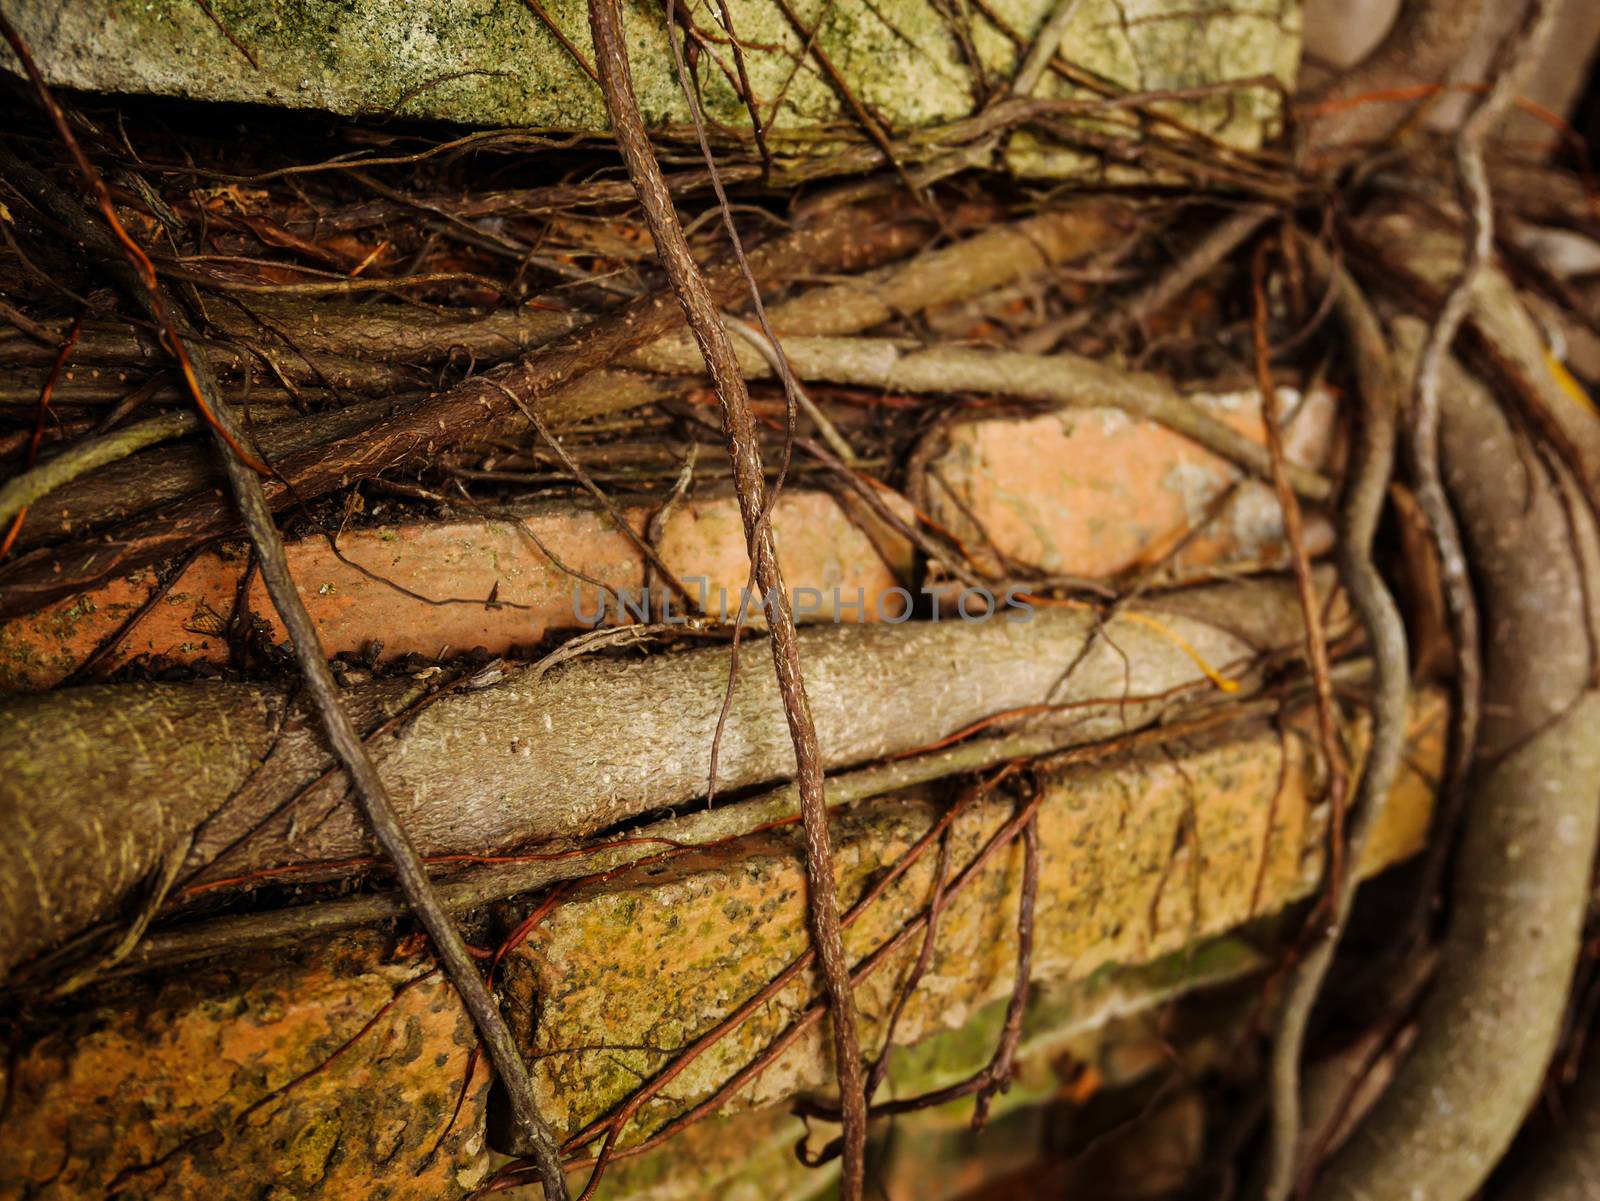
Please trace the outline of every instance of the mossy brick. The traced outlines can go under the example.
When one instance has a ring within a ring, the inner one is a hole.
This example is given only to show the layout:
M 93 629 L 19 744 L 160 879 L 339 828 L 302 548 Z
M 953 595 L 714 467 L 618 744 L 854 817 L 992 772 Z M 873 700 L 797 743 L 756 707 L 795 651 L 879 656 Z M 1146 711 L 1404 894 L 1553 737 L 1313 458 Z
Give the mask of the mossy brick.
M 523 0 L 158 0 L 20 0 L 9 8 L 51 83 L 78 88 L 320 109 L 343 115 L 437 119 L 471 125 L 602 132 L 608 127 L 600 94 L 585 69 Z M 1054 0 L 999 0 L 969 18 L 981 73 L 966 62 L 958 34 L 935 0 L 793 0 L 794 23 L 774 0 L 730 0 L 729 6 L 771 142 L 783 155 L 801 157 L 863 135 L 816 58 L 801 59 L 809 34 L 876 119 L 900 134 L 969 117 L 980 103 L 984 84 L 1010 79 L 1019 61 L 1017 41 L 1034 38 L 1054 7 Z M 1261 83 L 1220 86 L 1269 77 L 1291 90 L 1301 48 L 1299 0 L 1083 0 L 1068 23 L 1062 57 L 1118 89 L 1135 92 L 1202 89 L 1190 99 L 1161 101 L 1162 111 L 1227 145 L 1254 148 L 1276 125 L 1281 91 Z M 647 123 L 659 129 L 685 126 L 689 116 L 667 45 L 663 7 L 627 1 L 621 7 L 635 89 Z M 728 129 L 749 129 L 728 44 L 709 39 L 699 72 L 708 116 Z M 1091 168 L 1080 154 L 1044 149 L 1032 140 L 1013 147 L 1011 166 L 1028 174 L 1061 175 Z M 593 61 L 584 0 L 547 0 L 542 8 L 589 63 Z M 716 6 L 696 0 L 687 5 L 695 25 L 720 35 Z M 1095 117 L 1097 128 L 1136 139 L 1139 128 L 1123 113 Z M 1089 96 L 1048 72 L 1038 91 L 1045 96 Z
M 0 1073 L 6 1105 L 0 1148 L 0 1196 L 60 1200 L 104 1196 L 194 1198 L 237 1195 L 270 1181 L 272 1198 L 462 1198 L 493 1168 L 487 1145 L 488 1074 L 460 999 L 415 946 L 374 932 L 217 961 L 162 978 L 111 985 L 23 1032 Z M 1245 727 L 1228 735 L 1043 773 L 1039 828 L 1042 859 L 1033 974 L 1042 984 L 1025 1045 L 1045 1053 L 1061 1024 L 1083 1028 L 1118 1011 L 1243 967 L 1215 937 L 1313 892 L 1320 877 L 1324 815 L 1309 729 Z M 533 1059 L 539 1102 L 557 1128 L 568 1132 L 611 1109 L 686 1044 L 747 998 L 805 946 L 804 872 L 797 840 L 772 830 L 575 889 L 504 965 L 503 1005 Z M 946 908 L 930 969 L 907 1004 L 896 1040 L 925 1046 L 901 1052 L 903 1081 L 949 1078 L 987 1046 L 1014 974 L 1018 853 L 1002 854 Z M 914 791 L 858 804 L 834 822 L 841 901 L 848 906 L 930 827 L 940 806 Z M 1423 845 L 1445 729 L 1443 699 L 1432 693 L 1416 698 L 1407 765 L 1362 869 L 1375 871 Z M 817 995 L 818 980 L 804 975 L 643 1109 L 632 1137 L 681 1113 L 753 1056 Z M 827 1030 L 817 1026 L 754 1080 L 729 1108 L 747 1111 L 829 1084 Z M 927 905 L 934 861 L 928 854 L 851 927 L 846 945 L 857 958 L 881 943 Z M 958 871 L 1014 810 L 1004 797 L 972 795 L 950 828 L 951 871 Z M 918 940 L 913 938 L 859 989 L 865 1045 L 872 1053 Z

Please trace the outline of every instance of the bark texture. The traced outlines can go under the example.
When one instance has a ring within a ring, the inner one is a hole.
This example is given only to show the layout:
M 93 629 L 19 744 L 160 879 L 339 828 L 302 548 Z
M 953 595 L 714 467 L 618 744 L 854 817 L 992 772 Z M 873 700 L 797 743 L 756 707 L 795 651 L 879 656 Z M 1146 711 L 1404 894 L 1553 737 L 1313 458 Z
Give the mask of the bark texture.
M 886 338 L 785 337 L 784 352 L 796 377 L 888 391 L 921 394 L 972 391 L 1084 409 L 1111 408 L 1164 426 L 1261 477 L 1271 478 L 1271 462 L 1266 448 L 1230 428 L 1181 395 L 1170 382 L 1150 374 L 1122 370 L 1064 350 L 1047 355 L 947 346 L 920 350 Z M 1296 491 L 1312 500 L 1326 500 L 1331 494 L 1329 483 L 1315 472 L 1292 463 L 1285 468 Z M 688 371 L 699 370 L 691 347 L 650 351 L 650 365 L 658 369 Z M 772 375 L 771 367 L 748 346 L 740 346 L 741 368 L 751 377 Z
M 1407 123 L 1428 93 L 1408 96 L 1409 104 L 1392 102 L 1385 92 L 1435 84 L 1449 77 L 1474 38 L 1485 0 L 1405 0 L 1393 27 L 1369 56 L 1299 105 L 1307 116 L 1305 143 L 1324 152 L 1383 140 Z
M 286 706 L 279 693 L 251 686 L 202 683 L 181 688 L 155 687 L 129 692 L 85 689 L 22 699 L 7 705 L 0 739 L 0 821 L 9 864 L 0 879 L 0 976 L 22 955 L 55 942 L 104 914 L 109 900 L 126 896 L 170 854 L 183 855 L 189 835 L 228 796 L 242 785 L 269 751 Z
M 331 780 L 282 813 L 277 811 L 328 767 L 316 735 L 297 715 L 273 746 L 272 696 L 250 686 L 112 685 L 44 695 L 0 709 L 0 837 L 58 847 L 51 872 L 18 880 L 5 896 L 5 970 L 118 902 L 133 873 L 109 873 L 72 837 L 17 822 L 47 823 L 95 806 L 108 827 L 130 806 L 146 806 L 182 816 L 147 815 L 160 828 L 186 831 L 204 819 L 187 866 L 229 876 L 273 866 L 371 855 L 371 840 L 338 779 Z M 424 854 L 479 853 L 527 842 L 587 834 L 628 818 L 704 795 L 710 747 L 728 676 L 728 650 L 720 647 L 632 660 L 591 658 L 552 668 L 519 668 L 494 686 L 446 695 L 373 743 L 373 753 L 418 847 Z M 1087 742 L 1149 723 L 1178 701 L 1182 690 L 1211 687 L 1198 660 L 1236 672 L 1267 651 L 1296 648 L 1302 638 L 1298 607 L 1290 587 L 1267 583 L 1218 586 L 1172 596 L 1108 622 L 1064 687 L 1060 680 L 1097 626 L 1090 610 L 1034 610 L 1030 619 L 835 626 L 802 631 L 801 642 L 822 748 L 828 768 L 876 760 L 932 742 L 997 713 L 1043 703 L 1070 705 L 1054 718 Z M 789 778 L 794 756 L 774 680 L 748 668 L 739 677 L 721 750 L 719 791 Z M 254 776 L 242 765 L 228 775 L 188 770 L 196 728 L 218 749 L 235 740 L 252 750 L 246 763 L 273 756 Z M 116 735 L 99 739 L 93 768 L 74 769 L 73 732 L 94 721 L 119 722 Z M 389 682 L 376 698 L 356 693 L 372 724 L 414 699 L 407 682 Z M 53 893 L 70 880 L 74 919 L 41 926 L 41 915 L 61 909 Z M 110 786 L 130 770 L 146 773 L 132 795 Z

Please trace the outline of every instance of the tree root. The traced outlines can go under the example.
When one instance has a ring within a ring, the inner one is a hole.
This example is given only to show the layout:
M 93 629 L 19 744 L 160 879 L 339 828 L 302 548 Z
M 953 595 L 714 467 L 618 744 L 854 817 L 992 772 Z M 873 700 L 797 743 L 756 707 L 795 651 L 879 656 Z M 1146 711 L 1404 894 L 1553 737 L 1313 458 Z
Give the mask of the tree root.
M 1590 598 L 1595 595 L 1596 529 L 1563 467 L 1519 458 L 1513 429 L 1485 389 L 1447 362 L 1443 371 L 1441 448 L 1445 479 L 1477 571 L 1486 634 L 1483 718 L 1476 775 L 1464 824 L 1450 920 L 1437 981 L 1420 1017 L 1417 1043 L 1375 1111 L 1325 1169 L 1311 1195 L 1317 1201 L 1428 1198 L 1453 1201 L 1471 1196 L 1508 1146 L 1538 1089 L 1556 1039 L 1579 942 L 1600 813 L 1600 691 L 1593 687 Z
M 1317 272 L 1331 281 L 1355 361 L 1361 405 L 1357 445 L 1340 515 L 1339 572 L 1373 649 L 1376 669 L 1373 690 L 1373 737 L 1358 786 L 1346 862 L 1359 863 L 1370 835 L 1376 827 L 1400 765 L 1405 735 L 1405 709 L 1409 691 L 1407 647 L 1403 623 L 1394 601 L 1372 561 L 1372 547 L 1392 471 L 1398 415 L 1398 380 L 1377 319 L 1349 276 L 1316 246 L 1309 247 Z M 1308 1020 L 1350 912 L 1359 880 L 1353 871 L 1337 882 L 1318 940 L 1296 967 L 1284 1004 L 1273 1048 L 1271 1090 L 1272 1132 L 1265 1189 L 1268 1201 L 1283 1201 L 1295 1183 L 1301 1140 L 1299 1064 Z
M 277 459 L 267 491 L 269 505 L 276 510 L 307 501 L 359 477 L 425 460 L 443 444 L 470 439 L 493 421 L 516 414 L 506 390 L 527 399 L 565 386 L 678 326 L 682 316 L 670 294 L 644 296 L 601 320 L 553 341 L 538 353 L 469 378 L 438 395 L 390 403 L 380 420 Z M 114 578 L 214 538 L 238 533 L 239 520 L 232 507 L 208 492 L 135 521 L 94 545 L 26 556 L 0 570 L 0 616 L 24 612 L 97 581 Z M 749 258 L 759 278 L 781 277 L 803 268 L 846 268 L 900 254 L 921 240 L 924 222 L 906 216 L 870 223 L 830 222 L 826 228 L 803 228 L 755 248 Z M 707 272 L 713 295 L 722 302 L 744 288 L 744 275 L 734 263 Z M 40 172 L 21 168 L 25 192 L 41 196 L 57 190 Z
M 688 850 L 715 847 L 744 835 L 798 820 L 798 790 L 786 784 L 732 805 L 667 819 L 589 847 L 505 857 L 512 861 L 481 866 L 439 886 L 442 903 L 453 912 L 465 912 L 490 903 L 562 883 L 643 865 Z M 114 974 L 171 966 L 218 954 L 298 941 L 406 915 L 404 899 L 392 893 L 374 893 L 308 905 L 191 923 L 147 937 L 120 962 Z M 1069 730 L 1045 730 L 1002 734 L 830 776 L 826 785 L 829 810 L 919 784 L 992 768 L 1009 761 L 1061 751 L 1077 743 Z M 1253 720 L 1276 711 L 1279 701 L 1246 702 L 1189 722 L 1175 721 L 1128 736 L 1135 742 L 1145 737 L 1175 738 L 1225 722 Z M 1085 760 L 1110 751 L 1097 744 L 1077 749 Z
M 512 1105 L 519 1131 L 532 1148 L 549 1201 L 565 1201 L 566 1190 L 553 1133 L 536 1107 L 529 1070 L 451 915 L 443 907 L 374 764 L 349 715 L 308 612 L 289 571 L 284 546 L 271 514 L 261 477 L 268 469 L 256 459 L 246 433 L 222 396 L 205 351 L 146 256 L 119 223 L 107 187 L 75 140 L 64 114 L 42 79 L 22 38 L 0 14 L 0 29 L 26 70 L 41 103 L 78 166 L 127 262 L 112 267 L 120 285 L 163 332 L 167 349 L 177 361 L 200 416 L 210 425 L 235 501 L 251 541 L 268 594 L 290 634 L 303 685 L 330 749 L 346 774 L 363 820 L 393 867 L 409 907 L 426 930 L 442 967 L 474 1022 Z M 53 215 L 84 245 L 95 245 L 104 236 L 68 198 L 51 190 Z M 75 985 L 84 977 L 78 972 L 68 984 Z M 166 853 L 182 858 L 176 847 Z
M 85 439 L 75 443 L 66 451 L 41 465 L 14 477 L 0 488 L 0 526 L 4 526 L 41 499 L 72 481 L 103 466 L 123 459 L 146 447 L 194 432 L 199 428 L 199 419 L 188 411 L 174 411 L 156 416 L 96 438 Z
M 1461 267 L 1430 330 L 1415 368 L 1407 441 L 1408 459 L 1416 497 L 1435 547 L 1454 652 L 1455 694 L 1449 757 L 1443 782 L 1434 845 L 1430 848 L 1420 895 L 1425 906 L 1432 903 L 1438 891 L 1476 750 L 1481 713 L 1482 666 L 1480 621 L 1458 524 L 1446 494 L 1438 463 L 1439 381 L 1441 366 L 1468 314 L 1479 279 L 1492 262 L 1494 243 L 1494 209 L 1484 158 L 1484 142 L 1505 115 L 1549 37 L 1559 5 L 1550 0 L 1531 0 L 1521 35 L 1510 38 L 1495 58 L 1492 89 L 1456 132 L 1453 148 L 1459 197 L 1470 227 Z
M 858 1017 L 840 929 L 823 779 L 824 763 L 804 679 L 796 627 L 772 529 L 758 433 L 746 385 L 704 275 L 694 260 L 645 128 L 633 87 L 620 15 L 613 0 L 589 0 L 589 16 L 598 72 L 610 121 L 661 261 L 716 387 L 749 555 L 751 576 L 768 599 L 769 642 L 777 685 L 793 749 L 804 833 L 808 916 L 817 960 L 822 968 L 832 1022 L 835 1071 L 844 1110 L 843 1201 L 858 1201 L 863 1188 L 866 1127 Z M 582 1196 L 587 1201 L 600 1182 L 615 1135 L 608 1135 Z M 734 252 L 748 287 L 758 289 L 747 259 L 735 236 Z M 724 723 L 719 719 L 712 747 L 719 743 Z
M 1343 149 L 1347 155 L 1352 146 L 1382 142 L 1411 120 L 1419 102 L 1432 94 L 1431 86 L 1447 77 L 1468 47 L 1479 23 L 1485 0 L 1403 0 L 1397 20 L 1378 47 L 1363 61 L 1315 93 L 1297 101 L 1304 118 L 1303 143 L 1310 147 Z
M 1600 1201 L 1600 1043 L 1592 1033 L 1575 1088 L 1562 1098 L 1560 1124 L 1534 1141 L 1527 1151 L 1523 1168 L 1508 1181 L 1504 1189 L 1493 1194 L 1497 1198 L 1513 1198 L 1517 1201 Z
M 104 546 L 32 555 L 0 568 L 0 614 L 23 612 L 90 580 L 107 578 L 103 569 L 113 558 L 135 551 L 142 561 L 149 542 L 174 523 L 187 529 L 217 517 L 215 499 L 204 492 L 216 482 L 217 464 L 204 446 L 186 444 L 132 457 L 54 492 L 32 510 L 18 544 L 28 548 L 121 521 L 103 537 L 117 548 L 108 554 Z M 848 335 L 908 313 L 966 298 L 1081 255 L 1110 235 L 1122 210 L 1116 205 L 1085 204 L 988 229 L 958 243 L 836 285 L 813 289 L 771 309 L 773 326 L 789 334 Z M 645 406 L 681 391 L 682 384 L 601 368 L 527 400 L 554 429 L 592 416 Z M 390 417 L 403 400 L 365 400 L 340 409 L 262 426 L 256 433 L 261 452 L 274 462 L 315 452 L 318 448 L 357 438 Z M 657 367 L 685 360 L 696 374 L 704 365 L 686 335 L 665 337 L 660 355 L 648 350 L 618 360 L 617 366 Z M 515 413 L 476 425 L 475 436 L 521 432 L 524 420 Z M 886 229 L 886 244 L 896 245 L 904 230 Z M 181 502 L 181 508 L 138 516 L 170 502 Z M 812 267 L 828 266 L 825 254 Z
M 1110 407 L 1164 426 L 1265 480 L 1273 479 L 1272 457 L 1265 447 L 1243 436 L 1188 401 L 1170 383 L 1154 375 L 1125 371 L 1067 351 L 1046 355 L 949 346 L 915 349 L 889 338 L 785 337 L 782 345 L 794 373 L 804 379 L 916 393 L 976 392 L 1076 407 Z M 686 372 L 704 369 L 686 350 L 653 349 L 630 362 L 653 369 Z M 1330 483 L 1315 471 L 1289 463 L 1285 471 L 1297 494 L 1320 502 L 1332 495 Z M 740 356 L 741 366 L 747 376 L 769 375 L 771 369 L 755 350 Z
M 373 844 L 333 781 L 284 806 L 331 765 L 319 740 L 279 692 L 245 684 L 91 686 L 12 700 L 0 709 L 0 832 L 24 849 L 35 872 L 0 875 L 0 949 L 8 966 L 104 915 L 153 865 L 154 839 L 132 837 L 135 829 L 183 831 L 205 823 L 187 868 L 188 883 L 301 864 L 370 857 Z M 492 686 L 453 690 L 372 745 L 405 822 L 425 855 L 481 854 L 535 841 L 579 836 L 704 795 L 709 750 L 729 670 L 724 646 L 631 661 L 580 659 L 553 669 L 513 668 Z M 1127 663 L 1101 638 L 1060 696 L 1050 691 L 1096 627 L 1096 614 L 1084 609 L 1036 610 L 1028 622 L 940 622 L 807 628 L 799 634 L 826 764 L 837 769 L 921 748 L 996 715 L 1053 702 L 1063 707 L 1034 717 L 1085 742 L 1141 727 L 1193 693 L 1213 688 L 1204 671 L 1172 637 L 1128 617 L 1106 623 Z M 1304 634 L 1293 590 L 1277 584 L 1220 585 L 1165 597 L 1144 609 L 1209 663 L 1236 674 L 1261 655 L 1298 649 Z M 735 690 L 720 778 L 724 788 L 749 788 L 791 774 L 792 752 L 772 677 L 745 672 Z M 418 698 L 416 683 L 402 678 L 346 693 L 362 729 L 400 714 Z M 104 838 L 108 853 L 85 857 L 82 848 Z

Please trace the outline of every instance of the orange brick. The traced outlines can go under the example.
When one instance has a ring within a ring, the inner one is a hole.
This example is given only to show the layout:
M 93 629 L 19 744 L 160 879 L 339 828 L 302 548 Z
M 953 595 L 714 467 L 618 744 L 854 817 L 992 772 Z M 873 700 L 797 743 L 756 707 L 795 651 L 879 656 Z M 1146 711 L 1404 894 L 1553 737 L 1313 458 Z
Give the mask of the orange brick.
M 925 485 L 927 510 L 936 521 L 956 534 L 978 562 L 999 571 L 1002 561 L 1055 574 L 1104 579 L 1159 558 L 1202 522 L 1208 510 L 1242 475 L 1237 468 L 1166 428 L 1108 409 L 1064 409 L 1032 417 L 961 422 L 939 436 L 947 440 L 928 461 Z M 1276 499 L 1268 483 L 1244 480 L 1224 511 L 1174 559 L 1176 568 L 1201 569 L 1238 561 L 1276 561 L 1286 550 Z M 1295 416 L 1285 435 L 1287 458 L 1306 467 L 1323 467 L 1331 457 L 1336 406 L 1330 393 L 1314 393 L 1296 410 L 1297 393 L 1284 392 L 1284 409 Z M 1258 395 L 1242 392 L 1192 398 L 1211 415 L 1258 442 L 1265 438 Z M 1327 550 L 1333 536 L 1327 521 L 1313 514 L 1306 531 L 1312 552 Z
M 287 545 L 290 567 L 329 656 L 383 642 L 383 658 L 414 652 L 434 658 L 479 646 L 497 655 L 535 645 L 551 631 L 577 628 L 600 610 L 601 593 L 578 574 L 637 595 L 644 582 L 642 559 L 635 545 L 602 513 L 567 501 L 524 508 L 522 518 L 410 523 L 350 530 L 339 538 L 337 554 L 325 537 L 302 538 Z M 781 496 L 774 519 L 789 588 L 815 588 L 830 599 L 836 587 L 847 600 L 862 592 L 870 615 L 879 596 L 910 572 L 910 548 L 874 520 L 855 521 L 830 495 L 795 489 Z M 146 570 L 0 625 L 0 691 L 46 689 L 65 677 L 147 600 L 156 579 Z M 110 668 L 147 655 L 186 664 L 227 660 L 225 628 L 247 560 L 241 550 L 204 552 L 108 659 Z M 704 577 L 713 607 L 725 588 L 733 611 L 748 575 L 745 540 L 732 496 L 685 502 L 667 521 L 659 549 L 663 559 L 679 577 Z M 251 612 L 271 622 L 275 641 L 287 639 L 258 576 L 250 589 Z M 622 513 L 636 531 L 643 531 L 650 511 L 630 505 Z

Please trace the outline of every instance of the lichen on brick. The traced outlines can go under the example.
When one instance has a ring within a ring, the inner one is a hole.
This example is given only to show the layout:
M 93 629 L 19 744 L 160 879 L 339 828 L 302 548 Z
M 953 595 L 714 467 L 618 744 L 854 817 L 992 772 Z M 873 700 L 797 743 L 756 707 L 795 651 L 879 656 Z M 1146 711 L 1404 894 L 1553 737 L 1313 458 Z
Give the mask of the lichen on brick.
M 521 0 L 212 0 L 216 19 L 259 65 L 254 68 L 193 0 L 20 0 L 11 11 L 53 83 L 76 87 L 321 109 L 340 114 L 441 119 L 474 126 L 517 126 L 602 133 L 607 127 L 603 103 L 586 70 Z M 856 96 L 892 130 L 903 132 L 953 121 L 975 112 L 983 89 L 947 19 L 932 0 L 793 0 L 794 22 L 774 0 L 729 0 L 733 22 L 746 54 L 753 90 L 776 148 L 798 156 L 863 134 L 818 59 L 802 57 L 811 35 Z M 1216 0 L 1083 0 L 1063 40 L 1063 57 L 1114 87 L 1131 91 L 1203 88 L 1266 76 L 1291 84 L 1299 56 L 1299 0 L 1258 0 L 1254 8 Z M 622 6 L 635 89 L 647 123 L 658 128 L 686 125 L 689 115 L 669 53 L 663 8 L 634 0 Z M 1256 146 L 1277 120 L 1280 92 L 1252 85 L 1164 103 L 1164 112 L 1229 145 Z M 1009 0 L 993 5 L 994 19 L 974 14 L 973 39 L 986 81 L 1009 79 L 1020 59 L 1014 38 L 1031 39 L 1053 8 L 1052 0 Z M 698 71 L 708 117 L 730 131 L 750 128 L 729 46 L 712 39 Z M 1080 156 L 1024 140 L 1014 145 L 1009 162 L 1028 174 L 1063 174 L 1080 164 Z M 546 0 L 545 13 L 587 59 L 590 41 L 584 0 Z M 698 26 L 715 31 L 718 13 L 704 0 L 693 0 L 687 8 Z M 1090 95 L 1051 75 L 1040 87 L 1043 95 Z
M 137 982 L 115 986 L 38 1037 L 20 1043 L 0 1078 L 8 1102 L 0 1148 L 0 1196 L 69 1198 L 95 1196 L 192 1198 L 244 1195 L 247 1180 L 278 1200 L 366 1194 L 379 1171 L 385 1196 L 395 1199 L 454 1197 L 481 1182 L 489 1168 L 482 1128 L 490 1074 L 481 1060 L 464 1080 L 475 1033 L 450 984 L 425 961 L 385 963 L 382 938 L 358 935 L 287 954 L 272 952 L 193 971 L 159 985 Z M 458 1094 L 463 1106 L 452 1124 Z
M 1119 757 L 1101 766 L 1045 775 L 1039 830 L 1043 865 L 1037 903 L 1034 973 L 1041 980 L 1083 980 L 1113 964 L 1148 964 L 1277 909 L 1313 888 L 1320 827 L 1312 807 L 1319 785 L 1308 740 L 1260 728 L 1211 742 Z M 580 890 L 550 914 L 506 965 L 506 982 L 522 1040 L 537 1062 L 538 1092 L 554 1125 L 570 1132 L 607 1113 L 759 989 L 806 947 L 803 859 L 797 838 L 775 832 Z M 929 970 L 906 1007 L 896 1037 L 912 1042 L 961 1027 L 979 1008 L 1009 994 L 1014 973 L 1020 853 L 1013 845 L 946 906 Z M 672 1081 L 671 1088 L 642 1108 L 622 1141 L 637 1141 L 706 1096 L 788 1027 L 820 994 L 817 976 L 805 971 Z M 913 792 L 855 806 L 835 823 L 836 876 L 842 906 L 848 907 L 932 826 L 939 808 Z M 846 931 L 846 952 L 858 960 L 893 936 L 928 903 L 935 855 L 928 854 L 906 872 Z M 735 1096 L 732 1108 L 755 1107 L 828 1082 L 830 1068 L 824 1027 L 815 1023 L 781 1056 Z M 1410 853 L 1421 844 L 1428 808 L 1428 785 L 1418 777 L 1403 779 L 1370 867 Z M 914 937 L 856 989 L 865 1047 L 877 1047 L 898 983 L 919 948 Z M 976 798 L 953 822 L 948 835 L 953 872 L 967 864 L 1014 810 L 1003 797 Z M 1414 754 L 1420 763 L 1437 760 L 1437 697 L 1419 702 Z M 526 907 L 512 905 L 504 918 L 518 921 Z

